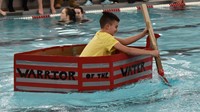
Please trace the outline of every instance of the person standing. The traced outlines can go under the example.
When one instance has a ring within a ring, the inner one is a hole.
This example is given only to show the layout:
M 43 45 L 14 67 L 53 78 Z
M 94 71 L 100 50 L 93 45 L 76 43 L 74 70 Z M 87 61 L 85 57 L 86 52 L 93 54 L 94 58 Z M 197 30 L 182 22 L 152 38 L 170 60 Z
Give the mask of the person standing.
M 22 0 L 22 6 L 24 10 L 25 11 L 29 11 L 28 7 L 27 6 L 28 0 Z
M 43 4 L 43 0 L 38 0 L 38 13 L 41 15 L 45 14 L 44 13 Z M 52 14 L 55 14 L 56 12 L 56 8 L 55 10 L 54 4 L 55 0 L 50 0 L 50 10 Z
M 173 0 L 173 3 L 184 4 L 185 4 L 185 1 L 183 0 Z
M 15 12 L 15 9 L 13 7 L 13 0 L 8 0 L 8 8 L 9 12 Z M 22 0 L 22 6 L 24 11 L 28 11 L 29 10 L 27 6 L 28 0 Z
M 13 0 L 8 0 L 8 8 L 9 12 L 15 12 L 15 9 L 13 7 Z
M 2 0 L 0 0 L 0 14 L 4 16 L 6 16 L 6 12 L 2 10 L 1 5 L 2 7 Z

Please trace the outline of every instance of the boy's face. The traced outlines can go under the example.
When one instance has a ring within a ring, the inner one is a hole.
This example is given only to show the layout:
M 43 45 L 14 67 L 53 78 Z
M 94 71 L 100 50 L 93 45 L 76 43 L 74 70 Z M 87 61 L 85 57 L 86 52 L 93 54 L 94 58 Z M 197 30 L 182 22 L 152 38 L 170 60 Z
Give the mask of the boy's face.
M 113 21 L 112 24 L 109 24 L 108 30 L 111 35 L 114 35 L 118 30 L 118 26 L 119 22 L 115 21 Z

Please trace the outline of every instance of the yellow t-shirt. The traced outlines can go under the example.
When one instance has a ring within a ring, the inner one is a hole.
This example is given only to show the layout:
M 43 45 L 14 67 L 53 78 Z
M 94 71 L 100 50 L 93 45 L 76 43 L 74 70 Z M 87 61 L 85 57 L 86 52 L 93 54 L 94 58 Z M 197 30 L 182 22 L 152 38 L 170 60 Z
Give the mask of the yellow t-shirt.
M 114 38 L 115 37 L 109 34 L 110 33 L 98 31 L 93 38 L 87 45 L 82 52 L 80 56 L 82 57 L 91 56 L 102 56 L 111 55 L 114 50 L 115 52 L 115 48 L 113 46 L 117 43 L 119 42 Z

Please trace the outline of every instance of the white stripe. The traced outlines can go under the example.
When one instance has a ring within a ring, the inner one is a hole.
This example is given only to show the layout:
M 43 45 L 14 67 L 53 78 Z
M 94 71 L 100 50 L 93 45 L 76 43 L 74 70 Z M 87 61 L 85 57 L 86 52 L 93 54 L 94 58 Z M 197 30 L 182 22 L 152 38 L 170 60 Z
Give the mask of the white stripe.
M 82 68 L 109 68 L 109 63 L 97 63 L 95 64 L 82 64 Z
M 144 76 L 152 73 L 152 70 L 147 70 L 149 71 L 146 71 L 139 73 L 131 75 L 124 77 L 123 77 L 119 79 L 114 80 L 114 84 L 118 84 L 123 82 L 127 82 L 127 81 L 131 80 Z
M 78 89 L 67 89 L 53 88 L 49 88 L 39 87 L 35 87 L 21 86 L 16 86 L 16 88 L 22 91 L 24 90 L 25 91 L 34 91 L 47 92 L 67 92 L 78 91 Z
M 50 14 L 50 17 L 56 17 L 60 16 L 60 12 L 59 14 Z
M 135 57 L 134 57 L 127 59 L 114 62 L 113 65 L 114 67 L 119 66 L 130 63 L 137 61 L 147 59 L 145 58 L 149 58 L 152 56 L 148 55 L 143 55 Z
M 60 80 L 46 79 L 42 79 L 28 78 L 16 78 L 16 82 L 23 82 L 32 83 L 36 83 L 51 84 L 59 84 L 74 85 L 78 85 L 78 81 L 76 80 Z
M 154 8 L 163 8 L 170 7 L 170 5 L 168 4 L 162 4 L 160 5 L 153 5 Z
M 86 11 L 86 13 L 100 13 L 104 11 L 102 10 L 91 10 L 93 11 L 89 10 L 91 11 Z
M 56 67 L 65 67 L 78 68 L 78 64 L 76 63 L 66 63 L 52 62 L 45 62 L 31 61 L 20 60 L 16 60 L 16 64 L 21 65 L 28 65 L 41 66 Z
M 187 2 L 184 4 L 189 5 L 200 5 L 200 2 Z
M 83 87 L 88 87 L 89 85 L 89 87 L 102 86 L 110 86 L 110 81 L 99 81 L 97 82 L 83 82 Z
M 124 8 L 120 8 L 120 12 L 128 11 L 132 10 L 136 10 L 138 8 L 134 7 L 128 7 Z

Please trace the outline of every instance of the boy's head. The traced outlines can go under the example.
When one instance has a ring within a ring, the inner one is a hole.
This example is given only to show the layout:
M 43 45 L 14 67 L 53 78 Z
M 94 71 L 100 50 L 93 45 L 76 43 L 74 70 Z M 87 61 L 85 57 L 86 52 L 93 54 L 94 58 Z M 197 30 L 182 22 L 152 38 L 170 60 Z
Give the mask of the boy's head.
M 110 12 L 103 12 L 102 18 L 101 16 L 99 23 L 100 22 L 101 29 L 102 28 L 104 28 L 106 24 L 111 24 L 115 21 L 118 22 L 120 22 L 120 19 L 114 14 Z
M 120 20 L 116 15 L 110 12 L 103 12 L 102 18 L 101 16 L 99 23 L 100 22 L 101 29 L 110 34 L 113 35 L 117 32 L 118 28 L 118 24 Z

